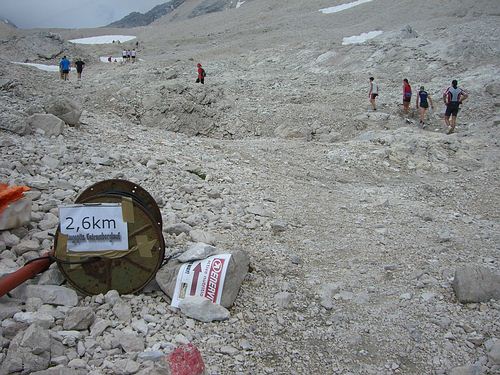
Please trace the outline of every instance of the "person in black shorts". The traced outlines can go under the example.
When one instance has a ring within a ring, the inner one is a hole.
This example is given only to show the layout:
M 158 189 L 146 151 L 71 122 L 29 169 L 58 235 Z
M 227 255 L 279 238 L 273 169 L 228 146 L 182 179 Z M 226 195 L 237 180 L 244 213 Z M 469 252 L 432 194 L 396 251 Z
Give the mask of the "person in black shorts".
M 421 86 L 417 95 L 416 102 L 416 107 L 419 112 L 420 121 L 420 125 L 424 128 L 426 127 L 425 121 L 426 115 L 426 113 L 429 107 L 429 102 L 432 109 L 434 109 L 434 108 L 431 96 L 425 90 L 424 86 Z
M 78 58 L 74 63 L 76 67 L 78 80 L 80 81 L 81 80 L 81 76 L 82 74 L 83 68 L 85 64 L 82 60 Z
M 445 122 L 448 128 L 447 134 L 451 134 L 454 132 L 456 124 L 456 119 L 459 111 L 459 107 L 462 102 L 468 98 L 468 94 L 465 91 L 458 87 L 458 83 L 456 79 L 452 81 L 452 86 L 448 87 L 446 91 L 443 94 L 443 101 L 446 106 L 445 117 Z M 451 115 L 451 121 L 449 120 Z

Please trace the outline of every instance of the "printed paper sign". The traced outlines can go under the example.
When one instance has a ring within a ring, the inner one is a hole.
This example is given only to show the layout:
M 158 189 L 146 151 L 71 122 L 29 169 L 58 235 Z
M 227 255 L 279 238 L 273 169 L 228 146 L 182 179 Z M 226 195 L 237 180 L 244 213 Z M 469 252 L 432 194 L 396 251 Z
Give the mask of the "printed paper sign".
M 120 203 L 104 203 L 103 204 L 81 205 L 71 205 L 59 207 L 60 229 L 61 233 L 68 236 L 67 247 L 67 251 L 80 252 L 119 251 L 129 251 L 127 223 L 123 219 L 122 208 Z
M 178 307 L 181 300 L 188 296 L 202 296 L 210 300 L 215 303 L 220 304 L 225 277 L 230 259 L 231 254 L 218 254 L 205 259 L 183 264 L 178 273 L 176 284 L 172 300 L 171 306 Z

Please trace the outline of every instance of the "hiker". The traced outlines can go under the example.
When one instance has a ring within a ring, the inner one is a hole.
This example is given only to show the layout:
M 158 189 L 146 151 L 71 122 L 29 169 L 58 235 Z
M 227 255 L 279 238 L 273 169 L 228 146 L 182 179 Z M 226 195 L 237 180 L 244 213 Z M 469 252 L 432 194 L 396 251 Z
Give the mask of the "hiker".
M 77 72 L 78 81 L 80 81 L 84 65 L 85 65 L 85 62 L 84 62 L 79 58 L 75 61 L 74 65 L 75 64 Z
M 70 71 L 70 67 L 71 65 L 70 61 L 64 55 L 59 64 L 60 69 L 62 73 L 62 79 L 64 79 L 64 81 L 68 80 L 68 75 Z
M 135 61 L 136 55 L 136 51 L 137 50 L 133 49 L 130 54 L 131 60 L 132 58 L 132 63 L 136 62 Z
M 126 53 L 127 62 L 130 62 L 131 52 L 130 50 L 127 50 Z
M 111 63 L 112 61 L 112 56 L 109 56 L 108 58 L 108 62 Z
M 369 79 L 370 81 L 369 100 L 371 104 L 373 110 L 376 111 L 376 105 L 375 101 L 378 95 L 378 86 L 374 81 L 374 77 L 370 77 Z
M 204 84 L 204 79 L 206 75 L 206 73 L 204 69 L 203 69 L 201 64 L 199 62 L 197 65 L 198 78 L 197 76 L 196 83 L 199 83 Z
M 446 134 L 451 134 L 454 132 L 456 124 L 456 118 L 459 111 L 459 107 L 462 102 L 468 98 L 468 94 L 465 91 L 458 87 L 458 83 L 457 80 L 453 80 L 451 86 L 447 88 L 443 95 L 443 101 L 446 106 L 445 116 L 444 118 L 448 129 Z M 449 120 L 451 115 L 451 121 Z
M 403 110 L 405 114 L 408 114 L 411 101 L 412 91 L 408 79 L 404 78 L 406 79 L 403 79 Z
M 127 50 L 124 49 L 122 52 L 122 58 L 123 62 L 126 62 L 127 54 Z
M 426 128 L 425 120 L 427 111 L 430 103 L 431 108 L 434 109 L 432 99 L 429 94 L 425 91 L 425 87 L 421 86 L 418 92 L 418 94 L 416 98 L 416 107 L 419 112 L 419 116 L 420 122 L 419 122 L 423 129 Z

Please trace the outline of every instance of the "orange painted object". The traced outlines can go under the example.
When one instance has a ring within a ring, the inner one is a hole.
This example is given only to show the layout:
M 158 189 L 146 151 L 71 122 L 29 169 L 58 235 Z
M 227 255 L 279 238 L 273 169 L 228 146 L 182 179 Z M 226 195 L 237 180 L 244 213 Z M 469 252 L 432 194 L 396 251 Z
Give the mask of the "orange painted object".
M 0 278 L 0 297 L 4 296 L 8 292 L 30 279 L 49 268 L 50 264 L 54 261 L 47 256 L 53 253 L 48 253 L 43 255 L 48 257 L 37 260 L 35 260 L 16 271 Z
M 30 188 L 26 186 L 8 186 L 10 185 L 0 183 L 0 215 L 4 209 L 11 203 L 23 198 L 23 193 L 30 190 Z

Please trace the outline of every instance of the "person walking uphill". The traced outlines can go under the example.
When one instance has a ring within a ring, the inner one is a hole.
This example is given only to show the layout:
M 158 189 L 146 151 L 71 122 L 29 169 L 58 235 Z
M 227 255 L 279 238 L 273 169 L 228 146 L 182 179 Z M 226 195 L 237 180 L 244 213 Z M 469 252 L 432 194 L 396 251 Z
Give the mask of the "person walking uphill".
M 375 101 L 378 95 L 378 85 L 375 83 L 374 78 L 375 77 L 371 77 L 369 78 L 370 82 L 369 99 L 373 110 L 376 111 L 376 105 Z
M 59 64 L 60 70 L 62 73 L 62 79 L 64 79 L 66 81 L 68 79 L 68 75 L 70 71 L 70 67 L 71 65 L 70 61 L 64 55 Z
M 405 114 L 408 114 L 411 100 L 412 92 L 408 79 L 405 78 L 403 81 L 403 110 Z
M 426 113 L 428 109 L 430 103 L 432 109 L 434 109 L 432 99 L 428 93 L 425 90 L 424 86 L 421 86 L 418 93 L 416 100 L 416 107 L 419 112 L 420 124 L 424 129 L 426 126 L 425 121 Z
M 80 82 L 84 64 L 85 66 L 85 61 L 84 63 L 81 59 L 77 59 L 74 64 L 75 64 L 77 72 L 78 79 Z
M 448 87 L 446 91 L 443 94 L 443 101 L 446 106 L 445 117 L 445 122 L 448 128 L 447 134 L 451 134 L 454 132 L 456 124 L 456 118 L 458 114 L 460 104 L 469 97 L 465 91 L 458 87 L 458 83 L 456 79 L 452 81 L 452 86 Z M 451 115 L 451 121 L 449 120 Z
M 196 80 L 196 83 L 199 83 L 204 84 L 204 77 L 205 79 L 206 73 L 204 69 L 203 69 L 201 64 L 199 62 L 197 65 L 197 70 L 198 76 Z

